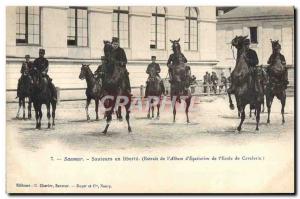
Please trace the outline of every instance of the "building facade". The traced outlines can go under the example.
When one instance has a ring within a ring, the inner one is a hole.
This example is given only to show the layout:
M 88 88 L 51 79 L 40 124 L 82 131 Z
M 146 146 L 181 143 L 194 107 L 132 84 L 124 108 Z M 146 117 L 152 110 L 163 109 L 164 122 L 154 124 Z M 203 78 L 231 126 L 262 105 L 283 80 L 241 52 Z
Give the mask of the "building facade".
M 6 61 L 7 89 L 15 89 L 20 73 L 21 64 L 24 59 L 24 55 L 29 54 L 33 59 L 37 57 L 39 48 L 44 48 L 46 52 L 45 56 L 49 61 L 49 74 L 58 88 L 86 88 L 86 83 L 78 78 L 82 63 L 89 63 L 93 71 L 99 65 L 101 55 L 103 55 L 103 40 L 110 40 L 114 36 L 119 37 L 121 46 L 125 49 L 128 61 L 127 68 L 130 74 L 131 86 L 137 86 L 144 85 L 147 78 L 145 71 L 152 55 L 157 56 L 157 62 L 161 64 L 162 71 L 161 76 L 165 77 L 167 73 L 166 61 L 172 52 L 170 40 L 180 39 L 180 44 L 194 75 L 200 80 L 206 71 L 210 71 L 217 64 L 216 51 L 216 8 L 211 6 L 205 7 L 179 7 L 175 6 L 159 7 L 124 6 L 118 7 L 53 7 L 49 6 L 35 7 L 15 7 L 11 6 L 6 8 Z M 66 97 L 71 93 L 64 92 Z
M 237 7 L 225 13 L 221 11 L 218 14 L 217 21 L 217 57 L 219 61 L 215 68 L 225 72 L 229 76 L 229 68 L 233 69 L 235 65 L 236 49 L 231 47 L 231 40 L 237 35 L 241 35 L 246 36 L 247 34 L 251 42 L 250 47 L 256 51 L 259 59 L 259 65 L 267 65 L 268 59 L 272 53 L 272 49 L 270 40 L 279 40 L 282 47 L 281 53 L 285 56 L 287 64 L 289 68 L 289 77 L 291 84 L 293 84 L 294 76 L 294 7 Z

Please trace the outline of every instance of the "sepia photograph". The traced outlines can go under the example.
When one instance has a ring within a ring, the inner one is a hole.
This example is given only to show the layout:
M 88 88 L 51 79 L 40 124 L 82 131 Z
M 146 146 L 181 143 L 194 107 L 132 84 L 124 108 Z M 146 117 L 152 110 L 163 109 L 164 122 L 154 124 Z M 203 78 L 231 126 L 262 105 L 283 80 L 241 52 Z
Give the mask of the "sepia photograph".
M 40 193 L 146 194 L 173 194 L 178 193 L 197 194 L 295 194 L 296 79 L 295 64 L 295 6 L 192 6 L 164 5 L 140 6 L 136 5 L 90 6 L 8 5 L 6 9 L 5 67 L 6 85 L 6 193 L 11 194 Z

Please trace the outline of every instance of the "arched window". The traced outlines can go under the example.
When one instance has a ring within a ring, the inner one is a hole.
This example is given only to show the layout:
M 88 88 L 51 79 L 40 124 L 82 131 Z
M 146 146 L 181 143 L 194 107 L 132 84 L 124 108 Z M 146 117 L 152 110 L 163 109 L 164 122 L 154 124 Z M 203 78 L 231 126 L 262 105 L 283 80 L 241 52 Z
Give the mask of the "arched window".
M 196 8 L 188 7 L 185 10 L 185 50 L 189 50 L 194 51 L 198 50 L 198 25 L 197 21 L 198 15 Z
M 163 7 L 153 7 L 152 11 L 151 26 L 151 35 L 150 48 L 155 49 L 165 49 L 165 38 L 166 36 L 165 31 L 166 27 L 165 22 L 166 9 Z
M 130 47 L 129 46 L 129 7 L 127 6 L 118 6 L 120 7 L 116 7 L 113 11 L 113 37 L 118 37 L 120 42 L 120 46 L 126 48 Z
M 40 45 L 40 9 L 39 7 L 27 6 L 19 6 L 21 7 L 16 7 L 16 44 Z

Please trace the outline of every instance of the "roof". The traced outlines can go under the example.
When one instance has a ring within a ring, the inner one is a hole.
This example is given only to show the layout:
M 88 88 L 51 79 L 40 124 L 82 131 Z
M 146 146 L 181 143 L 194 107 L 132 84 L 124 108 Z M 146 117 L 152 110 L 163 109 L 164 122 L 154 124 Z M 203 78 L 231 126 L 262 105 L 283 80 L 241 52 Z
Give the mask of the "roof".
M 241 6 L 243 7 L 238 7 L 224 14 L 217 17 L 218 19 L 237 18 L 259 17 L 284 16 L 294 16 L 294 7 L 290 6 L 289 7 L 285 6 L 280 6 L 282 7 L 276 6 L 278 7 L 262 6 L 258 7 L 246 6 Z

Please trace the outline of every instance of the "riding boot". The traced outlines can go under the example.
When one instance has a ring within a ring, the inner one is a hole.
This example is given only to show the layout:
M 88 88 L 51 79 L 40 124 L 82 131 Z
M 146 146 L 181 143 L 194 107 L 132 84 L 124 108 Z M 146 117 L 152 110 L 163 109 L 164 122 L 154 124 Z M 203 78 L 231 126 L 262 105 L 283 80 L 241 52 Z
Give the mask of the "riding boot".
M 20 95 L 21 79 L 22 78 L 19 78 L 17 88 L 17 94 L 16 98 L 18 98 Z
M 228 93 L 231 94 L 235 91 L 235 84 L 231 83 L 229 88 L 227 90 Z
M 56 89 L 53 83 L 51 82 L 50 81 L 49 87 L 51 92 L 52 98 L 54 101 L 57 101 L 57 94 Z
M 173 79 L 173 74 L 171 69 L 169 69 L 169 82 L 172 83 Z
M 126 83 L 127 87 L 127 92 L 131 95 L 132 95 L 131 92 L 131 87 L 129 78 L 129 74 L 127 71 L 127 74 L 125 78 Z
M 147 98 L 148 96 L 148 88 L 149 86 L 147 81 L 145 90 L 145 94 L 144 98 Z

